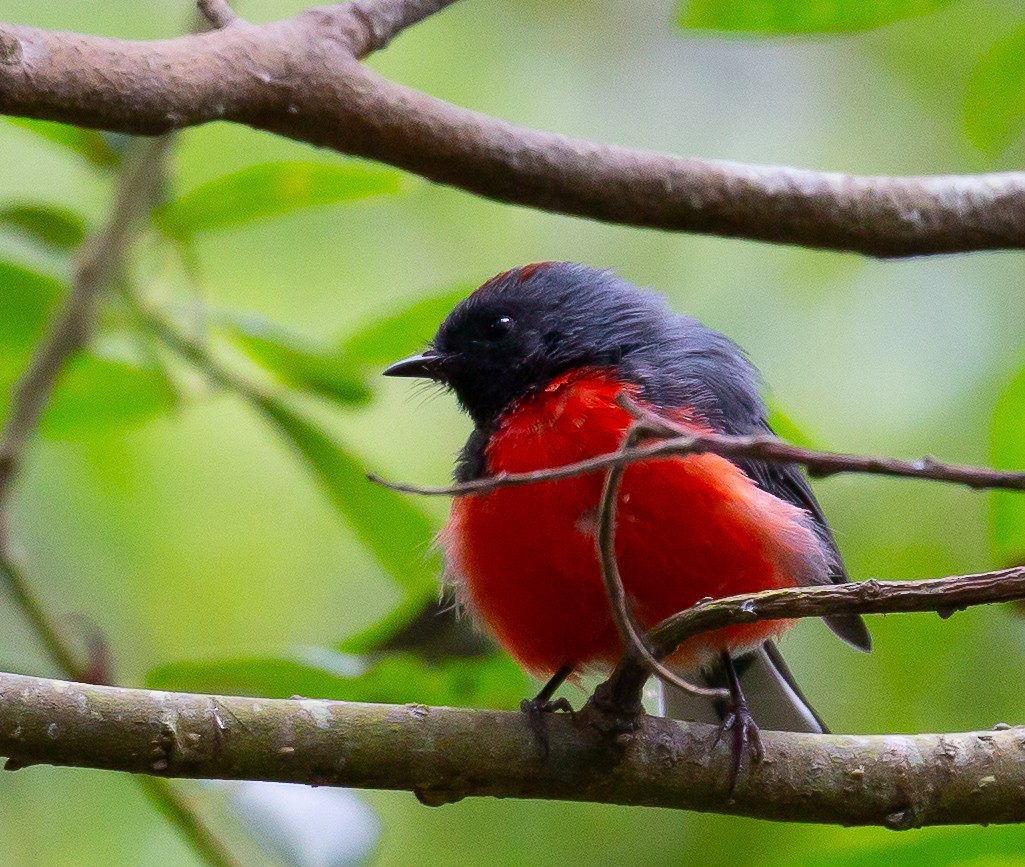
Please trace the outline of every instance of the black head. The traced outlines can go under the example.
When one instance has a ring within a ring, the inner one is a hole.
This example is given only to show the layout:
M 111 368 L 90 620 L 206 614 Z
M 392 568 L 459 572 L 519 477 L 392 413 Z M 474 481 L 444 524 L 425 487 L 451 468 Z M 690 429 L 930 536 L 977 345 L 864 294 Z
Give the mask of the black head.
M 427 377 L 449 385 L 479 428 L 488 427 L 512 402 L 540 388 L 564 372 L 583 367 L 613 367 L 625 381 L 640 385 L 643 397 L 657 405 L 695 407 L 714 427 L 749 431 L 764 412 L 757 390 L 757 376 L 739 348 L 724 336 L 670 310 L 663 299 L 612 274 L 572 263 L 539 263 L 508 271 L 495 277 L 457 305 L 441 325 L 428 351 L 387 368 L 385 375 Z

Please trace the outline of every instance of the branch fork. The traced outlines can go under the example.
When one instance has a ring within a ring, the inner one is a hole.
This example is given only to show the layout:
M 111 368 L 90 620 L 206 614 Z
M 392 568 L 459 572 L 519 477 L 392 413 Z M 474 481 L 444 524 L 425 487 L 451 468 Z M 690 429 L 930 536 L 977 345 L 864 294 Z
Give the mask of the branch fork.
M 449 5 L 453 0 L 362 0 L 312 9 L 286 20 L 240 27 L 226 0 L 198 0 L 201 11 L 215 30 L 202 36 L 139 43 L 11 25 L 0 25 L 0 113 L 52 120 L 135 135 L 152 135 L 217 120 L 227 120 L 385 163 L 493 200 L 613 223 L 896 257 L 995 249 L 1025 249 L 1025 172 L 919 177 L 864 176 L 679 157 L 600 144 L 518 126 L 440 101 L 385 79 L 357 63 L 410 26 Z

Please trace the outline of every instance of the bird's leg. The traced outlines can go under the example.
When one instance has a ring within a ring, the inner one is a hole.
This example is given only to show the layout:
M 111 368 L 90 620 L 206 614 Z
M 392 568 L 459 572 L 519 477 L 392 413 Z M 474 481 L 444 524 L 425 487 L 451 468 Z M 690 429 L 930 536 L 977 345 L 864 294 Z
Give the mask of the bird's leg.
M 750 751 L 753 761 L 760 762 L 765 756 L 759 729 L 750 712 L 731 655 L 726 650 L 721 653 L 721 659 L 728 678 L 730 697 L 724 717 L 713 745 L 713 749 L 728 731 L 732 736 L 732 751 L 733 761 L 728 791 L 731 796 L 737 782 L 745 750 Z
M 519 709 L 526 714 L 529 725 L 543 749 L 545 756 L 549 754 L 549 746 L 547 729 L 544 714 L 559 711 L 573 713 L 573 709 L 568 700 L 564 697 L 552 701 L 554 694 L 572 672 L 575 666 L 569 665 L 561 666 L 533 699 L 522 699 Z

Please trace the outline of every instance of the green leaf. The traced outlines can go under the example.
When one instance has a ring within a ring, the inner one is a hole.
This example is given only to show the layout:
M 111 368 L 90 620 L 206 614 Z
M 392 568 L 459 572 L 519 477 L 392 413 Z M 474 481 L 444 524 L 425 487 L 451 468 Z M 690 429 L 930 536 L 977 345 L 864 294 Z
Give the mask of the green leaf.
M 0 380 L 20 371 L 28 357 L 34 344 L 44 329 L 54 306 L 66 290 L 58 280 L 15 263 L 0 261 Z
M 427 597 L 418 599 L 413 597 L 399 605 L 381 620 L 353 635 L 348 636 L 336 645 L 336 649 L 344 653 L 352 653 L 373 657 L 384 653 L 415 652 L 418 657 L 429 662 L 452 657 L 478 657 L 494 654 L 497 650 L 496 644 L 475 628 L 470 618 L 458 616 L 456 612 L 446 609 L 452 603 L 450 599 L 440 599 L 436 591 Z
M 354 200 L 399 191 L 399 176 L 397 172 L 351 164 L 282 162 L 252 166 L 203 184 L 180 198 L 163 206 L 155 212 L 156 222 L 174 238 L 185 239 L 197 232 L 250 221 L 259 217 L 283 214 L 297 209 Z
M 872 29 L 903 19 L 929 14 L 950 4 L 953 0 L 681 0 L 677 21 L 681 27 L 769 35 L 827 33 L 839 33 Z
M 20 117 L 12 117 L 7 119 L 12 123 L 73 151 L 94 165 L 103 168 L 116 166 L 120 160 L 119 154 L 109 143 L 102 133 L 93 130 L 52 122 Z
M 1023 369 L 999 399 L 993 417 L 991 432 L 991 456 L 994 467 L 1001 469 L 1025 470 L 1025 369 Z M 995 491 L 991 493 L 991 531 L 994 554 L 998 563 L 1025 564 L 1025 492 Z
M 147 683 L 148 688 L 214 694 L 254 695 L 270 698 L 302 697 L 351 701 L 505 708 L 515 707 L 529 689 L 527 678 L 505 654 L 469 659 L 451 659 L 431 666 L 409 654 L 396 654 L 371 664 L 362 658 L 321 648 L 299 649 L 289 656 L 205 661 L 183 661 L 160 666 L 148 672 Z
M 821 446 L 800 427 L 793 420 L 775 401 L 770 399 L 767 403 L 768 407 L 768 423 L 777 436 L 789 443 L 805 448 L 821 448 Z
M 64 249 L 76 247 L 83 241 L 86 231 L 86 222 L 81 216 L 70 210 L 59 207 L 44 205 L 15 205 L 0 210 L 0 224 L 6 224 L 31 235 L 36 239 L 52 247 Z
M 401 308 L 370 319 L 338 344 L 336 354 L 352 367 L 380 368 L 422 349 L 434 335 L 439 325 L 457 304 L 470 294 L 475 287 L 470 284 L 461 284 Z
M 412 594 L 380 620 L 359 632 L 349 636 L 338 643 L 337 648 L 341 653 L 360 655 L 370 655 L 376 652 L 419 615 L 432 597 L 437 599 L 437 588 L 419 597 Z
M 84 353 L 73 359 L 58 382 L 52 402 L 44 416 L 41 426 L 43 433 L 54 438 L 74 438 L 114 426 L 129 426 L 139 424 L 174 405 L 174 393 L 160 370 Z M 10 384 L 23 370 L 65 290 L 59 281 L 16 264 L 0 261 L 0 408 L 6 409 Z
M 363 463 L 310 423 L 279 403 L 265 399 L 259 406 L 286 438 L 306 459 L 340 512 L 385 570 L 395 578 L 408 594 L 420 598 L 436 587 L 440 570 L 437 556 L 431 556 L 431 542 L 434 532 L 431 520 L 408 500 L 394 492 L 368 481 Z
M 109 429 L 137 426 L 175 406 L 175 394 L 159 368 L 142 367 L 124 361 L 107 359 L 90 354 L 82 354 L 71 360 L 56 387 L 53 399 L 41 423 L 41 430 L 46 436 L 57 439 L 76 439 Z
M 954 828 L 932 828 L 927 836 L 891 835 L 869 835 L 859 840 L 832 841 L 809 852 L 788 852 L 785 856 L 771 857 L 765 863 L 766 867 L 821 867 L 824 863 L 834 867 L 889 867 L 893 865 L 928 865 L 932 867 L 1009 867 L 1020 862 L 1025 839 L 1025 831 L 1019 826 L 969 826 Z
M 370 320 L 342 343 L 342 352 L 351 362 L 371 366 L 386 365 L 421 349 L 434 335 L 438 327 L 454 306 L 476 288 L 467 284 L 447 289 L 441 294 L 420 300 L 401 310 Z
M 236 318 L 228 332 L 248 356 L 292 387 L 315 393 L 344 404 L 365 406 L 373 395 L 362 378 L 340 354 L 256 317 Z
M 1025 126 L 1025 26 L 995 44 L 981 58 L 972 72 L 967 89 L 965 107 L 965 125 L 970 140 L 979 148 L 995 152 L 1006 148 Z

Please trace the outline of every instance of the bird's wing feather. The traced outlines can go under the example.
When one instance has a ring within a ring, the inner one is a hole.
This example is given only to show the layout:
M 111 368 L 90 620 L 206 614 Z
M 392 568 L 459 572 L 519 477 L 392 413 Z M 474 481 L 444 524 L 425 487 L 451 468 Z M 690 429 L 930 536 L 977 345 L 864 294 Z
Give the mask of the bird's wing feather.
M 734 662 L 743 691 L 760 726 L 768 730 L 827 733 L 829 729 L 801 691 L 788 667 L 773 644 L 767 641 L 761 647 L 735 658 Z M 693 696 L 667 684 L 663 686 L 665 716 L 672 718 L 697 721 L 715 724 L 721 722 L 727 712 L 724 703 L 713 703 L 702 697 Z M 729 683 L 724 667 L 717 662 L 701 675 L 707 687 L 726 688 Z
M 804 510 L 811 518 L 813 527 L 821 542 L 830 564 L 828 580 L 835 584 L 846 583 L 849 578 L 834 536 L 803 472 L 797 465 L 752 460 L 736 462 L 762 489 Z M 856 648 L 866 651 L 871 649 L 871 638 L 861 617 L 856 615 L 836 615 L 824 618 L 828 626 L 842 639 Z M 763 422 L 764 432 L 773 434 L 771 427 Z

